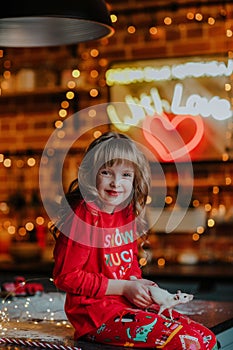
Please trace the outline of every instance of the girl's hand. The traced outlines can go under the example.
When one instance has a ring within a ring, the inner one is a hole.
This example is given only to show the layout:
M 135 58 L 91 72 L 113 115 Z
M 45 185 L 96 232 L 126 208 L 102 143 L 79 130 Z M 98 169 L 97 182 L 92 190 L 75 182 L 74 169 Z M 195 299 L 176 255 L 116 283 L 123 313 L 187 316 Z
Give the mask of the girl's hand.
M 144 279 L 137 279 L 139 280 L 134 280 L 128 281 L 125 283 L 123 291 L 123 295 L 132 303 L 138 307 L 143 309 L 147 308 L 153 304 L 153 300 L 151 299 L 149 291 L 147 286 L 151 285 L 155 285 L 155 283 L 151 281 Z
M 158 286 L 156 283 L 150 280 L 146 279 L 136 279 L 137 281 L 145 285 L 156 286 Z M 129 278 L 132 280 L 136 280 L 133 278 L 133 279 Z
M 106 292 L 106 295 L 122 295 L 126 297 L 129 301 L 138 307 L 143 309 L 147 308 L 153 304 L 154 303 L 152 299 L 151 298 L 149 291 L 148 286 L 155 285 L 156 285 L 154 282 L 146 279 L 136 279 L 138 278 L 132 276 L 129 280 L 118 280 L 110 279 L 108 280 L 108 284 Z

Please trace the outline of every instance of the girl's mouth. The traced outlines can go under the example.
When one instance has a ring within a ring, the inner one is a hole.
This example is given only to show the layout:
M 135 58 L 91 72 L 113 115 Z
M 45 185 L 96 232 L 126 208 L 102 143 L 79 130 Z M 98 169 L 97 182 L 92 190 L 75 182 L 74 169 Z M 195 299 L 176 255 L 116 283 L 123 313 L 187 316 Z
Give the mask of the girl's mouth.
M 116 197 L 120 195 L 120 193 L 116 191 L 112 190 L 106 190 L 106 193 L 110 196 Z

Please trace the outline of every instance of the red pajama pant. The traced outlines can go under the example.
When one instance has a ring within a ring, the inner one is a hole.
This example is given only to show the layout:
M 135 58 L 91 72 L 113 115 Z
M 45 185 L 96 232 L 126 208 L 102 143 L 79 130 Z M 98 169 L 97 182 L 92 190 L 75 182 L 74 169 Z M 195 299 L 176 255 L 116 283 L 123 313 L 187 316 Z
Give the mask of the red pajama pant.
M 184 316 L 173 310 L 173 321 L 169 319 L 168 314 L 165 310 L 164 315 L 158 315 L 156 308 L 146 311 L 138 309 L 126 308 L 120 314 L 116 315 L 103 324 L 96 330 L 91 332 L 86 336 L 86 340 L 99 343 L 119 346 L 139 348 L 173 350 L 210 350 L 217 349 L 216 341 L 216 337 L 209 329 L 185 316 Z

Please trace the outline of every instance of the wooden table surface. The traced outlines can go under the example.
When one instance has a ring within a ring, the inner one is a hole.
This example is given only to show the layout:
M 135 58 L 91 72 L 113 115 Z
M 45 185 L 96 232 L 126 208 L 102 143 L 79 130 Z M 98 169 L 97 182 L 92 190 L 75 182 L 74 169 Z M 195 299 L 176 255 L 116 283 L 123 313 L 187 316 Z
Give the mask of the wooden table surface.
M 187 304 L 179 305 L 176 309 L 184 315 L 185 315 L 209 328 L 217 335 L 224 331 L 233 327 L 233 302 L 204 301 L 200 300 L 193 300 Z M 83 350 L 125 350 L 125 348 L 108 345 L 97 344 L 89 343 L 82 341 L 77 341 L 75 346 Z M 0 347 L 1 350 L 15 350 L 15 345 L 3 344 Z M 38 350 L 38 348 L 22 346 L 17 346 L 17 349 L 27 350 L 33 349 Z
M 198 300 L 193 300 L 187 304 L 181 305 L 177 308 L 180 312 L 188 315 L 192 319 L 204 325 L 208 328 L 212 330 L 216 334 L 218 334 L 229 328 L 233 327 L 233 302 L 206 301 Z

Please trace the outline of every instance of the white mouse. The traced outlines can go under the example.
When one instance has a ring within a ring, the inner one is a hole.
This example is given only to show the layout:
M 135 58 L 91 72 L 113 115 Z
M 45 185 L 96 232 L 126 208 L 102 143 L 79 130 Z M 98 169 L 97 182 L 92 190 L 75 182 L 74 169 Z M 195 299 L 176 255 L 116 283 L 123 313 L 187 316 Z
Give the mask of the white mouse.
M 157 286 L 149 286 L 148 289 L 149 287 L 150 294 L 153 301 L 160 306 L 160 308 L 158 314 L 162 314 L 165 309 L 168 309 L 169 314 L 171 319 L 173 320 L 172 313 L 172 309 L 177 305 L 186 303 L 192 300 L 194 295 L 190 294 L 184 293 L 179 290 L 178 290 L 176 294 L 172 294 L 168 292 L 168 291 Z

